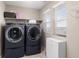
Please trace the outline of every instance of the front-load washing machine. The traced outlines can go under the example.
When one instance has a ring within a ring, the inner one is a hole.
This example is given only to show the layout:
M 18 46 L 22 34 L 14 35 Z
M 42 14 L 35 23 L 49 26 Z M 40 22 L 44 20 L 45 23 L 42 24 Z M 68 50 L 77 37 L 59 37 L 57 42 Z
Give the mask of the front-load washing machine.
M 41 42 L 40 38 L 41 34 L 41 29 L 39 25 L 40 24 L 27 24 L 26 26 L 25 35 L 26 39 L 25 37 L 25 54 L 27 55 L 31 55 L 36 54 L 41 52 Z
M 3 32 L 2 46 L 2 57 L 7 58 L 15 58 L 24 56 L 24 25 L 16 24 L 11 24 L 13 25 L 8 25 L 4 26 L 4 32 L 3 30 L 4 34 Z

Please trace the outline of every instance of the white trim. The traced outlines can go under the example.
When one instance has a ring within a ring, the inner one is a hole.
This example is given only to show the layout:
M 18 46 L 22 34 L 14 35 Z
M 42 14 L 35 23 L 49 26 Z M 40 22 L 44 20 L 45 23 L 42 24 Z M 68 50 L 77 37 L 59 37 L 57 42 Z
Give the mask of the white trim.
M 45 14 L 51 10 L 49 8 L 42 13 Z
M 59 2 L 52 7 L 53 8 L 55 8 L 64 3 L 66 1 L 62 1 L 60 2 Z
M 54 8 L 55 8 L 64 3 L 65 3 L 65 1 L 61 1 L 57 3 L 53 6 L 51 7 Z M 42 14 L 45 14 L 51 10 L 51 8 L 49 8 L 45 10 Z

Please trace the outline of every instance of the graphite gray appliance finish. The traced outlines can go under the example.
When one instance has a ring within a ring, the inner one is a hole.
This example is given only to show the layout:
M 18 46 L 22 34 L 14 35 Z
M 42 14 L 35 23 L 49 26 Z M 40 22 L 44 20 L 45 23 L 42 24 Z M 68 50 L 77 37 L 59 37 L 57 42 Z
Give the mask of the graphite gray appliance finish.
M 36 54 L 41 52 L 41 42 L 40 38 L 41 34 L 41 29 L 39 24 L 27 24 L 26 27 L 25 34 L 26 32 L 25 36 L 26 34 L 25 38 L 26 36 L 25 43 L 25 54 L 27 55 L 31 55 Z
M 24 56 L 24 25 L 17 24 L 14 24 L 10 25 L 6 25 L 4 28 L 4 35 L 3 44 L 3 48 L 2 57 L 7 58 L 15 58 Z

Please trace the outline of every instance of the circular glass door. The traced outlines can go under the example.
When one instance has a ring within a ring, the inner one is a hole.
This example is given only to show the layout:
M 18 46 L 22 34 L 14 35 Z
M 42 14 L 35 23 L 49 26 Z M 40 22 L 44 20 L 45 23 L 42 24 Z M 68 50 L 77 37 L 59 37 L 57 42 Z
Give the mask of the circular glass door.
M 40 36 L 40 29 L 37 27 L 31 27 L 30 29 L 29 27 L 28 33 L 28 37 L 32 40 L 38 40 Z
M 20 27 L 13 27 L 9 28 L 6 32 L 6 36 L 8 41 L 15 43 L 20 41 L 21 40 L 23 35 L 22 30 Z

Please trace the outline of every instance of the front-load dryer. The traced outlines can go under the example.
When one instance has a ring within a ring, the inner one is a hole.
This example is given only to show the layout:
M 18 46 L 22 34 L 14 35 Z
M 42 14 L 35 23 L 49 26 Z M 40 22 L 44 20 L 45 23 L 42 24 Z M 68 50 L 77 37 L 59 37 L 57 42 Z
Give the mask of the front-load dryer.
M 26 26 L 25 35 L 26 35 L 25 38 L 26 36 L 25 43 L 25 54 L 27 55 L 31 55 L 36 54 L 41 52 L 41 42 L 40 38 L 41 34 L 41 29 L 39 25 L 40 24 L 27 24 Z
M 24 56 L 24 25 L 17 24 L 13 24 L 11 25 L 6 25 L 4 28 L 3 38 L 2 43 L 3 47 L 2 48 L 2 57 L 7 58 L 15 58 Z

